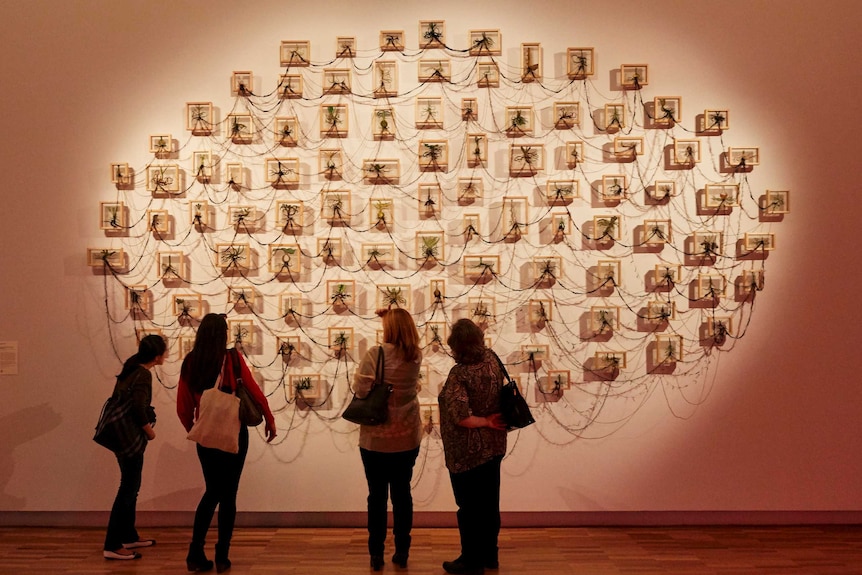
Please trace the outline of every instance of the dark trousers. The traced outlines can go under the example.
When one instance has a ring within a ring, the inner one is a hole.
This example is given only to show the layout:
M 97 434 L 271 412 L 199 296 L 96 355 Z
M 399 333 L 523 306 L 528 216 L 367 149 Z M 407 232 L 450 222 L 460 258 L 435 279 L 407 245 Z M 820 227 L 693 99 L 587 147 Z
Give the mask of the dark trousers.
M 372 451 L 360 448 L 360 451 L 368 486 L 367 511 L 368 547 L 370 555 L 383 555 L 387 528 L 387 505 L 391 495 L 393 514 L 393 533 L 396 552 L 402 554 L 409 552 L 413 519 L 413 504 L 411 490 L 411 484 L 413 469 L 419 451 L 418 447 L 412 450 L 391 453 Z
M 144 457 L 143 453 L 132 457 L 117 457 L 121 475 L 120 485 L 111 510 L 103 550 L 115 551 L 121 548 L 123 543 L 131 543 L 139 540 L 139 535 L 135 528 L 136 514 L 136 503 L 141 484 Z
M 461 543 L 461 561 L 468 566 L 480 566 L 490 561 L 496 561 L 498 552 L 497 542 L 501 524 L 499 503 L 500 497 L 500 475 L 502 455 L 474 468 L 460 473 L 450 473 L 454 496 L 458 508 L 457 517 Z
M 249 445 L 249 436 L 247 427 L 243 425 L 240 430 L 239 441 L 239 452 L 234 454 L 197 445 L 197 452 L 203 473 L 205 484 L 205 491 L 196 510 L 193 529 L 192 546 L 200 548 L 204 546 L 207 533 L 217 506 L 218 508 L 218 537 L 217 546 L 226 552 L 230 544 L 235 523 L 236 509 L 236 499 L 240 480 Z

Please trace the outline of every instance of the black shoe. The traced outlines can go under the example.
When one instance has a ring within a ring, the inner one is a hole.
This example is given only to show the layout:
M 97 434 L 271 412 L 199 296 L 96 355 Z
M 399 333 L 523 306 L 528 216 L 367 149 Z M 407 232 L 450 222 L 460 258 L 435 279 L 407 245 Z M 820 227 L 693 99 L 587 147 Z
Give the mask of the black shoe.
M 212 570 L 214 566 L 213 561 L 207 559 L 202 546 L 191 544 L 186 559 L 186 564 L 188 572 L 204 572 Z
M 499 561 L 496 559 L 487 559 L 484 564 L 484 568 L 487 569 L 495 570 L 499 568 Z
M 453 561 L 447 561 L 442 564 L 443 569 L 448 573 L 455 575 L 484 575 L 484 567 L 480 565 L 469 565 L 464 563 L 459 556 L 459 558 Z
M 217 573 L 222 573 L 230 569 L 232 564 L 228 557 L 229 549 L 229 545 L 225 546 L 217 543 L 215 547 L 215 567 Z
M 222 560 L 216 559 L 215 563 L 216 573 L 223 573 L 231 568 L 231 561 L 228 559 L 224 559 Z
M 392 557 L 392 562 L 398 566 L 402 568 L 406 568 L 408 560 L 408 554 L 406 553 L 395 552 Z
M 377 571 L 382 571 L 384 564 L 384 559 L 382 555 L 372 555 L 370 558 L 370 565 L 372 570 Z

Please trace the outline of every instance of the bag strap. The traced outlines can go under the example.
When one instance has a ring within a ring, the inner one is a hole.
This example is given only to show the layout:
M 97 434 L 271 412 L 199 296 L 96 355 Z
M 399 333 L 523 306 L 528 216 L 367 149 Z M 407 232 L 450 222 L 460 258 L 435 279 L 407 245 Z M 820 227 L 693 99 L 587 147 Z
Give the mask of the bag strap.
M 505 366 L 497 354 L 492 349 L 491 351 L 496 359 L 501 371 L 504 378 L 505 382 L 511 382 L 513 381 L 508 372 Z
M 228 349 L 228 352 L 231 356 L 231 362 L 235 385 L 234 386 L 234 393 L 238 387 L 243 384 L 241 372 L 241 367 L 239 353 L 235 347 Z
M 384 350 L 382 344 L 379 348 L 375 372 L 375 376 L 374 383 L 372 386 L 372 388 L 378 384 L 378 383 L 383 384 L 384 368 Z

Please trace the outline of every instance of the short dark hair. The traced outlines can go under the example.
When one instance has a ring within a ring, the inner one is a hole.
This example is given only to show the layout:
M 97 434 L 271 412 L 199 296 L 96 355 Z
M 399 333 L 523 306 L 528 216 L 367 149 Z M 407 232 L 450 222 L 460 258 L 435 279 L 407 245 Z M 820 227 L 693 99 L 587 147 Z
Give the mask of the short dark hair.
M 484 356 L 485 350 L 484 334 L 480 327 L 468 319 L 464 318 L 458 320 L 452 325 L 447 342 L 449 346 L 456 363 L 463 364 L 474 364 L 480 362 Z

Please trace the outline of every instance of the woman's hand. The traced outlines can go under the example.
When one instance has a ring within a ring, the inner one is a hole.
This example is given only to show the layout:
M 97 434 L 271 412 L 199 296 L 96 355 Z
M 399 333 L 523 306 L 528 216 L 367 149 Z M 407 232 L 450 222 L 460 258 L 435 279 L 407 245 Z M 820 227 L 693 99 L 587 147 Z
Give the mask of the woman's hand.
M 472 415 L 458 422 L 459 426 L 467 428 L 481 428 L 485 427 L 497 430 L 504 430 L 507 428 L 501 413 L 495 413 L 488 416 L 478 416 Z
M 149 441 L 151 441 L 155 439 L 155 432 L 152 426 L 148 422 L 148 424 L 142 427 L 143 430 Z
M 487 427 L 497 430 L 506 430 L 507 426 L 503 418 L 501 413 L 495 413 L 486 417 L 487 423 Z
M 266 439 L 267 443 L 272 442 L 277 435 L 276 425 L 274 421 L 266 421 L 265 429 L 266 433 Z

